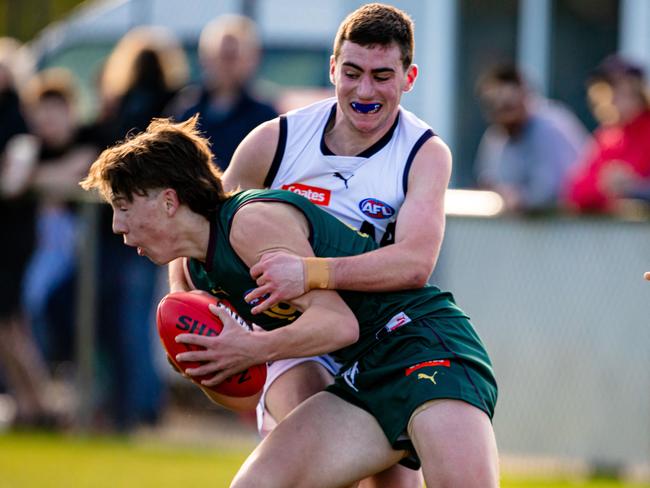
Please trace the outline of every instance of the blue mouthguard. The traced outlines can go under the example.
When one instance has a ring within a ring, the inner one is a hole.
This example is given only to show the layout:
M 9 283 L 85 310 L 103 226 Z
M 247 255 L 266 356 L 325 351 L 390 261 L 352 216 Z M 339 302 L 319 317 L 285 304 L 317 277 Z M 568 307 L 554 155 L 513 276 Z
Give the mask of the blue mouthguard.
M 362 113 L 368 113 L 374 110 L 379 108 L 382 104 L 376 103 L 364 104 L 356 102 L 352 102 L 351 105 L 354 109 Z

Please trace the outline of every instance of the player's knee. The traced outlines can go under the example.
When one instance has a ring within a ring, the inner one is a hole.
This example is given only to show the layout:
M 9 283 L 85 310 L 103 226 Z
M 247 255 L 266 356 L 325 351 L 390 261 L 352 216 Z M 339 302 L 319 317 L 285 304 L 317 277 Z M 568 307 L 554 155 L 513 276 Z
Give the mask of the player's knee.
M 497 475 L 495 470 L 486 467 L 482 469 L 475 469 L 467 471 L 460 469 L 436 473 L 434 486 L 442 488 L 456 488 L 460 486 L 467 488 L 498 488 L 499 484 Z
M 274 474 L 258 472 L 254 470 L 247 470 L 246 472 L 238 474 L 232 482 L 229 488 L 285 488 L 289 487 L 300 488 L 313 488 L 307 483 L 301 481 L 299 477 L 290 477 L 285 473 L 276 473 Z
M 429 486 L 452 487 L 461 486 L 469 488 L 498 487 L 498 457 L 493 428 L 487 415 L 479 409 L 465 402 L 453 400 L 437 400 L 428 404 L 425 409 L 419 411 L 412 417 L 409 432 L 422 462 L 426 481 Z
M 380 488 L 385 487 L 408 488 L 422 488 L 424 481 L 420 470 L 414 470 L 406 468 L 400 465 L 395 465 L 384 471 L 366 479 L 360 482 L 358 488 Z

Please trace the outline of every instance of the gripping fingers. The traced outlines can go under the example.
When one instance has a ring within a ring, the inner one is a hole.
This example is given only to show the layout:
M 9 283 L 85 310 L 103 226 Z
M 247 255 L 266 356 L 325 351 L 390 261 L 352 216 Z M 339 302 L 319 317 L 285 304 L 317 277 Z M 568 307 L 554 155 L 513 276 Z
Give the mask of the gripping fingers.
M 255 315 L 263 312 L 269 309 L 275 305 L 280 302 L 280 296 L 277 294 L 271 294 L 263 300 L 256 306 L 251 309 L 251 313 Z
M 260 286 L 254 289 L 243 298 L 249 304 L 255 300 L 260 299 L 266 299 L 264 295 L 268 295 L 270 291 L 270 287 L 268 285 L 264 286 Z
M 174 340 L 178 343 L 180 343 L 200 346 L 208 348 L 212 342 L 210 338 L 196 334 L 183 333 L 176 336 Z
M 175 357 L 176 362 L 202 361 L 213 361 L 213 355 L 208 351 L 203 350 L 201 351 L 191 351 L 179 353 Z
M 267 267 L 267 263 L 271 257 L 276 254 L 272 252 L 263 255 L 259 261 L 252 266 L 249 271 L 251 277 L 256 280 L 265 272 Z
M 205 386 L 214 386 L 219 384 L 225 381 L 225 380 L 232 375 L 227 370 L 219 371 L 211 378 L 206 379 L 201 381 L 201 384 Z
M 200 366 L 195 368 L 189 368 L 185 370 L 185 373 L 190 376 L 201 376 L 212 373 L 216 373 L 221 372 L 217 363 L 212 362 Z

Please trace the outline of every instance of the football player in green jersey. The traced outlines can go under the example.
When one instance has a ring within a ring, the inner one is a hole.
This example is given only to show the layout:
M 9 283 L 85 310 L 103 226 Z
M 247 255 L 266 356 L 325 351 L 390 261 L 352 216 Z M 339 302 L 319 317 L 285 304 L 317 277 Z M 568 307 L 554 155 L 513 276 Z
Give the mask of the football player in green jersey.
M 421 462 L 427 486 L 497 487 L 498 483 L 497 451 L 491 420 L 498 394 L 488 354 L 465 314 L 454 303 L 451 294 L 433 287 L 397 292 L 337 292 L 328 289 L 327 259 L 376 249 L 374 241 L 351 229 L 300 196 L 286 191 L 251 190 L 227 196 L 214 168 L 207 142 L 196 131 L 194 118 L 179 125 L 160 120 L 152 123 L 147 131 L 101 153 L 82 185 L 87 191 L 96 187 L 113 208 L 113 231 L 123 236 L 125 243 L 160 265 L 181 257 L 187 258 L 189 279 L 201 289 L 225 294 L 241 316 L 258 324 L 264 330 L 244 331 L 224 311 L 213 310 L 225 324 L 219 337 L 178 336 L 182 342 L 211 348 L 177 355 L 177 362 L 210 360 L 208 364 L 184 371 L 188 375 L 215 373 L 204 385 L 216 384 L 232 374 L 264 361 L 329 353 L 344 365 L 334 384 L 301 404 L 257 447 L 235 477 L 232 487 L 342 487 L 401 462 L 415 467 Z M 267 253 L 282 250 L 307 258 L 307 279 L 313 289 L 283 306 L 284 313 L 253 315 L 245 296 L 255 284 L 249 269 Z

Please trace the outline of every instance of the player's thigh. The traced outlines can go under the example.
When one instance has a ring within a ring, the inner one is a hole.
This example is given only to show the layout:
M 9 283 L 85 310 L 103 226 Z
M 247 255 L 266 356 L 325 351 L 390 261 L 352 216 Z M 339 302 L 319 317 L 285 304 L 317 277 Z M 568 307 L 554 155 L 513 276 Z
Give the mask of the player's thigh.
M 414 470 L 398 464 L 391 467 L 364 480 L 359 483 L 358 488 L 422 488 L 424 484 L 421 470 Z
M 425 479 L 428 486 L 476 488 L 489 488 L 498 486 L 498 457 L 493 427 L 486 413 L 468 403 L 457 400 L 435 400 L 428 403 L 414 413 L 409 424 L 409 434 L 422 463 Z
M 249 457 L 238 473 L 232 485 L 237 488 L 301 488 L 339 487 L 348 485 L 371 474 L 385 470 L 403 457 L 404 452 L 393 450 L 376 420 L 367 412 L 328 392 L 320 392 L 304 402 L 283 420 L 262 442 Z
M 324 366 L 314 361 L 307 361 L 298 364 L 285 371 L 271 383 L 265 395 L 265 407 L 277 423 L 285 417 L 297 406 L 305 400 L 324 389 L 333 382 L 333 376 Z

